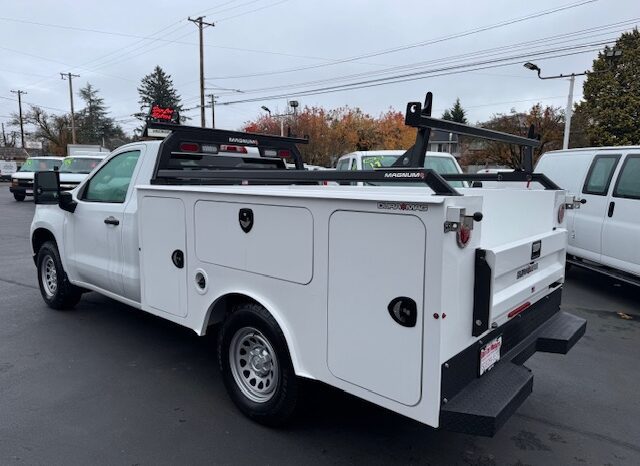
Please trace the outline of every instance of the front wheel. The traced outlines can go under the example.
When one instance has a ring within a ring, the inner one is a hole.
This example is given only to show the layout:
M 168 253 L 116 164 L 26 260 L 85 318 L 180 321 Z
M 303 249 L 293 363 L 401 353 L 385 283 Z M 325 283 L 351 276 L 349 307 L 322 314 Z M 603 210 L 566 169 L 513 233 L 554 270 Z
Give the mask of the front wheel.
M 46 241 L 39 249 L 36 262 L 37 264 L 39 287 L 43 298 L 49 307 L 58 310 L 68 309 L 72 308 L 77 304 L 81 297 L 81 289 L 71 284 L 68 279 L 62 265 L 56 244 L 50 241 Z
M 298 384 L 283 333 L 272 316 L 260 305 L 247 303 L 237 307 L 224 323 L 218 338 L 218 359 L 226 388 L 233 401 L 244 414 L 255 421 L 268 425 L 283 425 L 292 415 L 296 405 L 298 390 Z
M 13 193 L 14 199 L 19 202 L 24 201 L 26 196 L 25 194 L 15 193 Z

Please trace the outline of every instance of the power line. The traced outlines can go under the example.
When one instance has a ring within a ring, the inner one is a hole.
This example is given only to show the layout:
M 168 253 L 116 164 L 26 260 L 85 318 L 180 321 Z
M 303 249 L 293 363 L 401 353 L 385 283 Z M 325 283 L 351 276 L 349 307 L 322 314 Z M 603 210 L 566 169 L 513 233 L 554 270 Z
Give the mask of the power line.
M 212 77 L 211 79 L 232 79 L 264 76 L 287 73 L 320 68 L 328 66 L 356 61 L 368 58 L 390 54 L 456 39 L 507 26 L 530 20 L 575 8 L 598 1 L 599 0 L 582 0 L 582 1 L 534 13 L 517 18 L 488 25 L 438 38 L 383 50 L 375 51 L 351 57 L 336 60 L 330 63 L 320 64 L 303 67 L 294 68 L 258 73 L 240 75 Z

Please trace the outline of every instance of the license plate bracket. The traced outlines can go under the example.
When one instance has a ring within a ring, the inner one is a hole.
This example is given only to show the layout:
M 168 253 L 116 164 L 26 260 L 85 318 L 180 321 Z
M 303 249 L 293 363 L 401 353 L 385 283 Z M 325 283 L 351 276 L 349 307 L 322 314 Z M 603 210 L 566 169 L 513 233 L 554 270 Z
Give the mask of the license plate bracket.
M 481 376 L 488 371 L 500 360 L 500 356 L 502 341 L 502 336 L 498 336 L 498 337 L 492 340 L 485 345 L 480 349 L 479 360 L 479 375 Z

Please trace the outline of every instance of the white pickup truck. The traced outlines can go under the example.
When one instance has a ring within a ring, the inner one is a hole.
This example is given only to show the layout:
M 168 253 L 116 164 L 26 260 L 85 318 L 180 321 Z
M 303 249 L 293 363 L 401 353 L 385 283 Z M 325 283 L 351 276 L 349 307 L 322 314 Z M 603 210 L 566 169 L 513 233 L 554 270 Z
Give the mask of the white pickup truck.
M 440 175 L 422 167 L 431 127 L 531 146 L 538 141 L 434 119 L 417 103 L 409 103 L 406 123 L 418 128 L 416 144 L 399 163 L 412 167 L 353 172 L 305 171 L 296 145 L 306 140 L 180 126 L 168 123 L 149 123 L 147 133 L 167 135 L 163 140 L 135 142 L 118 148 L 72 192 L 60 192 L 57 172 L 37 173 L 35 214 L 30 232 L 41 295 L 54 310 L 72 307 L 88 289 L 191 329 L 202 336 L 218 323 L 218 357 L 224 382 L 232 399 L 249 418 L 268 424 L 281 424 L 294 412 L 301 378 L 316 379 L 430 426 L 492 436 L 532 391 L 533 374 L 522 364 L 536 351 L 566 353 L 584 333 L 587 322 L 560 310 L 567 238 L 562 214 L 569 199 L 546 178 L 526 171 L 521 176 L 545 182 L 548 190 L 513 190 L 453 188 L 445 179 L 468 181 L 482 175 Z M 220 145 L 239 144 L 258 148 L 260 156 L 219 155 Z M 286 169 L 281 157 L 292 155 L 298 169 Z

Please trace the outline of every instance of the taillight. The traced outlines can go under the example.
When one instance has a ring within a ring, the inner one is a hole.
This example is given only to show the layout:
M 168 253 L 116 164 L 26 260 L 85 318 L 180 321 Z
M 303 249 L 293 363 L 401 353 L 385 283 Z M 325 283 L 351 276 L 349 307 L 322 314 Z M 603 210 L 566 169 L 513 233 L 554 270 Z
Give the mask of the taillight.
M 289 150 L 279 150 L 278 153 L 278 157 L 283 158 L 290 158 L 291 156 L 291 154 Z
M 472 230 L 468 227 L 461 223 L 456 233 L 458 247 L 462 248 L 466 247 L 471 238 Z
M 530 302 L 525 302 L 525 303 L 519 306 L 508 313 L 508 318 L 510 318 L 514 317 L 522 312 L 532 305 L 531 304 Z
M 180 144 L 180 150 L 183 152 L 199 152 L 200 148 L 200 146 L 196 143 L 194 143 L 184 142 Z
M 248 152 L 246 147 L 242 146 L 232 145 L 221 145 L 220 147 L 220 151 L 223 152 L 243 153 L 245 154 Z
M 566 208 L 564 203 L 562 204 L 561 204 L 558 210 L 557 217 L 558 223 L 561 224 L 563 223 L 565 215 Z

